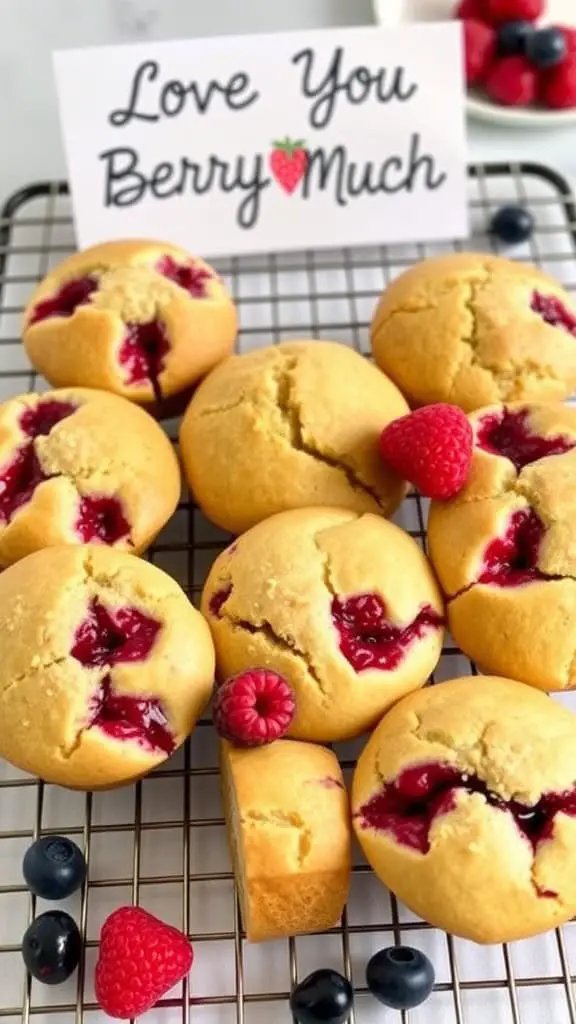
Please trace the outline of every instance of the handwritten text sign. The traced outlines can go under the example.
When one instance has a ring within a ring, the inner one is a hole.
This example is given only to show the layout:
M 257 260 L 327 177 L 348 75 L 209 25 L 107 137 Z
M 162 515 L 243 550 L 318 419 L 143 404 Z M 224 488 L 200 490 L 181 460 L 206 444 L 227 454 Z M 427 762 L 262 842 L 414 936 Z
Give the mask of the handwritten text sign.
M 463 237 L 467 230 L 461 31 L 457 23 L 405 26 L 394 29 L 362 28 L 262 36 L 153 43 L 60 52 L 54 56 L 79 245 L 84 246 L 108 239 L 146 236 L 171 241 L 208 256 L 333 246 Z

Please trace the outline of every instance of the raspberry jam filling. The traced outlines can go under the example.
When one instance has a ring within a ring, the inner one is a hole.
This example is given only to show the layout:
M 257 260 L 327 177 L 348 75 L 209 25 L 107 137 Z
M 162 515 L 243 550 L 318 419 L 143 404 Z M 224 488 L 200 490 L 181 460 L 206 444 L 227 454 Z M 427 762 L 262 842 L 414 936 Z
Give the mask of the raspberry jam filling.
M 48 478 L 41 467 L 32 444 L 28 444 L 18 449 L 10 461 L 0 472 L 0 522 L 6 524 L 10 522 L 17 511 L 31 500 L 37 487 Z
M 220 617 L 220 613 L 223 606 L 232 592 L 232 584 L 228 584 L 215 592 L 209 600 L 209 609 L 212 615 L 216 617 Z
M 552 326 L 559 327 L 571 335 L 576 336 L 576 316 L 567 309 L 558 297 L 544 295 L 538 291 L 534 291 L 532 297 L 531 304 L 531 308 L 535 313 L 539 314 L 546 323 Z
M 90 668 L 144 660 L 150 653 L 161 627 L 161 623 L 133 607 L 125 607 L 112 610 L 107 609 L 96 599 L 91 599 L 86 616 L 79 626 L 75 635 L 71 655 L 83 665 Z
M 41 436 L 47 436 L 57 424 L 71 416 L 76 411 L 77 406 L 70 402 L 49 399 L 40 402 L 34 407 L 30 407 L 24 410 L 19 418 L 19 424 L 23 432 L 31 439 Z
M 529 426 L 529 410 L 510 411 L 505 409 L 501 412 L 487 415 L 482 418 L 478 425 L 476 441 L 477 446 L 490 453 L 500 455 L 512 462 L 517 471 L 532 463 L 549 456 L 562 454 L 574 448 L 575 442 L 563 436 L 543 437 L 532 433 Z
M 90 276 L 66 282 L 51 298 L 41 301 L 34 307 L 30 319 L 30 325 L 54 317 L 62 317 L 66 318 L 72 316 L 78 307 L 89 303 L 91 295 L 98 289 L 98 281 Z
M 482 795 L 488 804 L 501 811 L 511 815 L 522 837 L 527 840 L 535 852 L 541 843 L 552 838 L 556 813 L 562 812 L 572 817 L 576 817 L 576 788 L 565 792 L 544 794 L 535 805 L 529 806 L 514 800 L 504 800 L 489 789 L 484 781 L 472 774 L 462 772 L 453 766 L 437 761 L 405 769 L 393 782 L 387 784 L 356 813 L 361 826 L 390 834 L 396 842 L 424 854 L 430 850 L 430 830 L 435 820 L 455 809 L 457 792 L 470 794 L 477 793 Z
M 537 564 L 540 546 L 545 533 L 545 526 L 531 508 L 517 510 L 511 515 L 507 529 L 503 536 L 494 538 L 485 549 L 482 569 L 478 579 L 479 583 L 491 584 L 503 587 L 519 586 L 537 580 L 543 580 L 551 578 L 538 569 Z
M 93 496 L 81 498 L 79 514 L 75 527 L 83 543 L 102 543 L 111 545 L 130 536 L 130 526 L 123 513 L 122 507 L 118 499 L 109 497 L 97 497 Z
M 150 383 L 158 400 L 162 398 L 159 378 L 165 364 L 165 357 L 170 349 L 165 326 L 160 320 L 156 319 L 145 323 L 126 323 L 126 332 L 118 354 L 119 362 L 126 372 L 125 380 L 127 384 L 141 384 Z
M 428 631 L 440 628 L 443 624 L 444 619 L 429 606 L 423 607 L 413 621 L 406 626 L 396 626 L 387 619 L 385 604 L 378 595 L 369 593 L 350 597 L 334 596 L 331 607 L 332 621 L 338 633 L 340 650 L 356 672 L 372 669 L 388 671 L 397 668 L 411 645 Z
M 112 688 L 110 677 L 105 677 L 90 704 L 88 728 L 97 728 L 113 739 L 121 741 L 132 741 L 151 753 L 172 754 L 175 748 L 175 741 L 168 724 L 168 720 L 160 701 L 154 699 L 115 693 Z
M 188 292 L 194 298 L 202 298 L 206 297 L 205 281 L 212 279 L 213 275 L 208 269 L 199 267 L 192 264 L 179 264 L 170 256 L 166 255 L 159 260 L 155 269 L 163 276 Z

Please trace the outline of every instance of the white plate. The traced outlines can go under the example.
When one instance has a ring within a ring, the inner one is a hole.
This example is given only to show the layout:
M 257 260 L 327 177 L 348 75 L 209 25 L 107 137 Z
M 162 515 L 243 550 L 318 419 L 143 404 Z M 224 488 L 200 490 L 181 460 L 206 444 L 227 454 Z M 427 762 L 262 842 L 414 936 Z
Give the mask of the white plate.
M 469 94 L 467 101 L 467 112 L 474 118 L 496 124 L 527 128 L 531 127 L 548 128 L 576 125 L 576 110 L 561 111 L 509 108 L 496 105 L 479 95 Z M 380 24 L 389 26 L 412 21 L 436 21 L 450 19 L 457 0 L 373 0 L 375 18 Z M 575 24 L 575 10 L 576 0 L 548 0 L 546 16 L 542 22 Z

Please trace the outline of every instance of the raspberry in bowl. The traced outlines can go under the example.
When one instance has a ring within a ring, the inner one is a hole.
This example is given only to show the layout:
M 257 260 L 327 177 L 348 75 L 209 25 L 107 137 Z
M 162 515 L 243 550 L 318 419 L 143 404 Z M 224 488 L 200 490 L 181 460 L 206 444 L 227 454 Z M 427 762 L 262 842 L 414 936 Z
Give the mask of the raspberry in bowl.
M 136 781 L 164 762 L 188 737 L 211 697 L 214 673 L 214 651 L 208 626 L 178 585 L 159 568 L 139 558 L 104 547 L 89 545 L 82 547 L 52 547 L 34 553 L 0 574 L 0 636 L 7 638 L 0 666 L 2 713 L 0 721 L 0 755 L 15 766 L 46 781 L 72 789 L 91 790 L 111 788 Z
M 211 628 L 216 649 L 218 677 L 222 681 L 257 668 L 284 678 L 295 694 L 295 712 L 285 734 L 294 739 L 327 742 L 354 738 L 373 726 L 387 708 L 402 695 L 423 685 L 438 663 L 443 642 L 444 606 L 430 566 L 415 541 L 398 527 L 377 516 L 332 509 L 302 509 L 278 514 L 252 528 L 216 559 L 205 585 L 201 606 Z
M 576 688 L 576 671 L 572 622 L 576 608 L 576 409 L 560 404 L 509 403 L 479 410 L 470 416 L 475 440 L 470 474 L 466 486 L 453 501 L 432 503 L 428 525 L 429 552 L 447 602 L 449 628 L 458 646 L 485 671 L 515 678 L 549 692 Z
M 500 401 L 561 401 L 576 389 L 576 305 L 559 283 L 532 265 L 479 253 L 459 253 L 429 258 L 402 273 L 385 289 L 372 320 L 371 339 L 375 361 L 405 395 L 412 407 L 440 402 L 453 403 L 467 412 Z
M 0 404 L 0 569 L 39 549 L 57 545 L 101 544 L 139 555 L 147 548 L 172 515 L 178 503 L 181 487 L 180 473 L 174 450 L 163 430 L 147 412 L 120 397 L 92 389 L 71 388 L 22 395 Z
M 531 937 L 568 921 L 576 911 L 576 716 L 547 696 L 517 682 L 495 677 L 469 677 L 441 683 L 405 697 L 387 714 L 371 736 L 358 761 L 352 785 L 352 811 L 355 831 L 366 857 L 381 881 L 416 914 L 437 928 L 479 943 L 496 943 Z
M 25 312 L 23 341 L 31 363 L 55 387 L 78 386 L 98 388 L 117 393 L 135 402 L 156 407 L 189 389 L 232 350 L 237 334 L 237 311 L 222 281 L 207 263 L 176 247 L 156 241 L 126 241 L 101 244 L 71 256 L 49 272 L 32 295 Z

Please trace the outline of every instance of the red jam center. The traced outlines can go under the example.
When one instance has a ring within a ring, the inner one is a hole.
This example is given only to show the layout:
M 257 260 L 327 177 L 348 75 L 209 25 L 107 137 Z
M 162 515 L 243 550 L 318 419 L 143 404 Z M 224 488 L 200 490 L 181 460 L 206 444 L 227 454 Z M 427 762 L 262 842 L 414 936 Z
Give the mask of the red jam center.
M 157 400 L 162 398 L 159 379 L 165 365 L 165 358 L 171 348 L 165 325 L 158 317 L 146 323 L 127 322 L 125 333 L 119 352 L 119 362 L 126 372 L 125 383 L 137 385 L 150 382 Z M 99 288 L 98 280 L 89 276 L 66 282 L 53 297 L 37 304 L 31 315 L 30 325 L 52 317 L 71 317 L 78 307 L 89 303 L 91 296 Z M 159 260 L 155 268 L 158 273 L 183 289 L 193 298 L 204 298 L 206 294 L 206 281 L 213 277 L 211 272 L 192 263 L 180 264 L 167 254 Z
M 534 511 L 528 508 L 513 512 L 504 536 L 494 538 L 488 545 L 484 554 L 483 566 L 477 582 L 506 587 L 519 586 L 537 580 L 551 578 L 539 570 L 537 564 L 540 546 L 545 532 L 545 527 Z
M 102 682 L 97 693 L 91 702 L 88 725 L 89 728 L 98 728 L 114 739 L 121 741 L 133 741 L 150 752 L 170 755 L 175 750 L 175 741 L 169 727 L 168 721 L 160 701 L 153 698 L 147 698 L 115 693 L 112 688 L 110 677 L 106 677 Z
M 414 620 L 406 626 L 396 626 L 387 619 L 385 604 L 377 594 L 363 594 L 351 597 L 335 596 L 332 601 L 331 611 L 333 623 L 338 632 L 340 650 L 356 672 L 372 669 L 388 671 L 397 668 L 410 645 L 430 630 L 440 628 L 443 624 L 443 618 L 429 606 L 423 607 Z
M 91 599 L 86 617 L 77 629 L 71 655 L 88 668 L 113 666 L 118 664 L 145 660 L 150 653 L 162 624 L 134 607 L 127 607 L 111 610 L 107 609 L 96 599 Z M 157 699 L 136 695 L 115 693 L 110 676 L 105 676 L 89 706 L 88 727 L 100 729 L 112 738 L 122 741 L 133 741 L 151 752 L 173 753 L 175 744 L 162 703 Z
M 72 316 L 78 307 L 89 303 L 91 296 L 98 288 L 98 280 L 88 276 L 65 283 L 51 298 L 41 301 L 35 306 L 30 319 L 30 325 L 56 316 L 66 318 Z
M 166 255 L 159 260 L 156 266 L 157 271 L 163 276 L 188 292 L 194 298 L 204 298 L 206 294 L 205 282 L 212 279 L 213 275 L 208 269 L 199 267 L 192 264 L 179 264 L 170 256 Z
M 150 383 L 158 400 L 162 398 L 159 378 L 165 366 L 165 358 L 169 351 L 170 347 L 165 326 L 160 320 L 156 319 L 145 323 L 127 323 L 125 334 L 118 356 L 119 361 L 126 371 L 125 378 L 127 384 L 137 384 Z
M 38 403 L 35 407 L 30 407 L 24 410 L 19 419 L 19 424 L 23 432 L 31 439 L 41 436 L 47 436 L 57 424 L 71 416 L 78 409 L 74 403 L 48 399 Z
M 102 543 L 111 545 L 130 536 L 130 526 L 123 513 L 122 507 L 117 498 L 91 496 L 81 498 L 79 514 L 75 528 L 84 543 Z
M 77 629 L 71 654 L 86 667 L 111 666 L 119 663 L 144 660 L 150 653 L 161 627 L 161 623 L 133 607 L 127 607 L 111 610 L 106 609 L 97 599 L 92 599 L 86 617 Z
M 576 316 L 567 309 L 558 297 L 544 295 L 538 291 L 534 291 L 531 302 L 531 309 L 536 313 L 540 315 L 544 321 L 552 326 L 558 327 L 575 336 L 576 336 Z
M 77 407 L 71 403 L 54 400 L 40 401 L 34 408 L 26 408 L 19 417 L 19 425 L 30 440 L 15 451 L 11 459 L 0 472 L 0 522 L 9 523 L 17 511 L 31 500 L 38 485 L 49 478 L 41 467 L 33 445 L 34 438 L 43 435 L 48 435 L 54 426 L 75 412 Z
M 488 789 L 486 783 L 475 775 L 461 772 L 453 766 L 438 762 L 433 762 L 406 769 L 392 782 L 386 785 L 358 811 L 357 816 L 362 826 L 391 834 L 398 843 L 424 854 L 430 850 L 430 830 L 435 819 L 455 809 L 457 793 L 479 793 L 493 807 L 512 816 L 520 833 L 536 851 L 538 845 L 552 837 L 555 815 L 560 812 L 576 817 L 576 788 L 562 793 L 545 793 L 533 807 L 516 801 L 506 801 Z
M 37 487 L 48 478 L 42 469 L 32 445 L 28 444 L 17 450 L 10 462 L 5 466 L 0 474 L 0 522 L 6 524 L 10 522 L 17 511 L 31 500 Z
M 476 441 L 477 446 L 488 452 L 500 455 L 512 462 L 518 471 L 530 464 L 546 457 L 565 453 L 575 447 L 575 442 L 561 436 L 544 437 L 531 433 L 529 425 L 529 410 L 510 411 L 504 408 L 503 412 L 484 416 L 479 422 Z
M 232 592 L 232 584 L 227 584 L 227 585 L 214 593 L 209 600 L 209 609 L 212 615 L 216 617 L 220 617 L 221 608 L 227 600 Z

